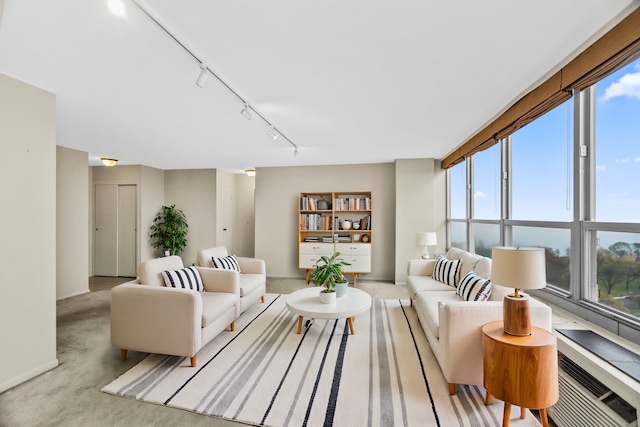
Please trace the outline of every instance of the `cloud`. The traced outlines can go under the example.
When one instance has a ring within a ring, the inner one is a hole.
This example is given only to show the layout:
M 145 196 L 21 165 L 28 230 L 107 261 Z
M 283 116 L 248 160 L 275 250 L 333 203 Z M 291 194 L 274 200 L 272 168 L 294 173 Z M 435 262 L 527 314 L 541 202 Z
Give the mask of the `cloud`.
M 623 96 L 623 97 L 634 98 L 640 100 L 640 64 L 635 66 L 636 72 L 628 73 L 623 76 L 618 80 L 614 82 L 608 87 L 605 90 L 603 101 L 607 101 L 613 98 Z
M 630 160 L 630 158 L 625 158 L 623 159 L 616 159 L 615 162 L 618 163 L 628 163 Z
M 640 157 L 636 157 L 632 160 L 635 162 L 640 162 Z
M 487 195 L 481 191 L 479 190 L 477 190 L 474 194 L 474 198 L 477 199 L 482 199 L 487 197 Z
M 600 171 L 602 172 L 606 170 L 606 165 L 599 165 L 597 166 L 596 167 L 596 171 Z

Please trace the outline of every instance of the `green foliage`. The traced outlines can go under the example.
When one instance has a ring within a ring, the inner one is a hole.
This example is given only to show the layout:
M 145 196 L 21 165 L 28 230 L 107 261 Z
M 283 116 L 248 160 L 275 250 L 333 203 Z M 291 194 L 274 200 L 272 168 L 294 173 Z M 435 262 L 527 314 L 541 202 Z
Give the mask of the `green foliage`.
M 337 259 L 340 255 L 340 252 L 335 252 L 331 257 L 323 256 L 316 262 L 317 268 L 311 272 L 307 283 L 314 282 L 316 286 L 325 286 L 326 290 L 321 292 L 333 292 L 336 283 L 343 283 L 347 281 L 344 277 L 342 269 L 343 266 L 347 266 L 352 264 Z
M 163 252 L 168 250 L 171 255 L 178 255 L 183 251 L 187 244 L 188 225 L 184 213 L 173 205 L 171 206 L 163 206 L 154 219 L 149 232 L 149 237 L 154 240 L 153 247 Z

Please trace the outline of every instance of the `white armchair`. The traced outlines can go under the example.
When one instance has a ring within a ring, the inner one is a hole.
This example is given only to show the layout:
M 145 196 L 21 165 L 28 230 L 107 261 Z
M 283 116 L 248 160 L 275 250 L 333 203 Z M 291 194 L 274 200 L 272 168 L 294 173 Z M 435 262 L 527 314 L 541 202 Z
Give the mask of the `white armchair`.
M 162 275 L 163 270 L 175 270 L 183 268 L 182 260 L 178 255 L 150 260 L 140 264 L 138 270 L 138 279 L 114 287 L 111 291 L 111 344 L 121 349 L 121 359 L 126 360 L 127 350 L 190 357 L 191 366 L 196 367 L 196 354 L 198 350 L 225 329 L 234 330 L 234 322 L 240 313 L 240 293 L 237 281 L 233 274 L 220 272 L 205 268 L 197 268 L 204 286 L 205 292 L 166 287 Z
M 240 290 L 240 313 L 244 312 L 250 306 L 260 301 L 264 303 L 264 295 L 266 291 L 266 265 L 264 260 L 254 258 L 242 257 L 237 257 L 241 273 L 229 270 L 223 270 L 213 269 L 216 271 L 233 273 L 236 281 Z M 204 267 L 213 268 L 212 257 L 226 257 L 229 255 L 225 246 L 220 246 L 199 251 L 197 256 L 196 265 L 200 267 Z

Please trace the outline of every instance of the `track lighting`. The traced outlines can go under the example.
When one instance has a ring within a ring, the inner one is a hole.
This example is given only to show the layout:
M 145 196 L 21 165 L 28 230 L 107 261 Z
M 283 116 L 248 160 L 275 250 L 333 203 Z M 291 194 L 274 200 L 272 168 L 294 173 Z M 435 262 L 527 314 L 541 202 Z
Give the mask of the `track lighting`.
M 272 126 L 271 126 L 268 131 L 267 133 L 272 139 L 276 140 L 278 136 L 278 134 L 274 127 Z
M 241 111 L 241 115 L 247 119 L 247 120 L 251 120 L 252 119 L 252 115 L 250 110 L 249 109 L 249 105 L 247 104 L 245 104 L 243 109 Z
M 110 167 L 112 167 L 116 165 L 118 161 L 117 159 L 102 157 L 101 160 L 104 165 Z
M 298 147 L 296 146 L 294 146 L 294 156 L 297 157 L 299 153 Z
M 207 66 L 203 63 L 201 63 L 200 66 L 201 71 L 196 81 L 196 85 L 202 89 L 205 85 L 208 78 L 208 73 Z

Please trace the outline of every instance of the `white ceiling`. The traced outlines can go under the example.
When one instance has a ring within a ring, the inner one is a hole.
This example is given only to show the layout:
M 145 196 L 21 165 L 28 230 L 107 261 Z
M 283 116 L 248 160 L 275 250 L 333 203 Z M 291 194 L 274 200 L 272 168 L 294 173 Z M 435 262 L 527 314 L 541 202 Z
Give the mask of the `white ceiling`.
M 242 102 L 211 76 L 203 89 L 194 84 L 200 72 L 198 62 L 149 19 L 131 0 L 124 0 L 127 15 L 119 17 L 108 12 L 107 0 L 5 0 L 0 29 L 0 72 L 57 94 L 58 145 L 87 151 L 92 165 L 102 156 L 118 158 L 121 164 L 142 164 L 163 169 L 214 168 L 236 171 L 254 167 L 387 162 L 403 158 L 442 158 L 525 93 L 640 5 L 640 0 L 511 0 L 401 1 L 327 0 L 314 2 L 295 0 L 138 0 L 142 6 L 298 147 L 301 154 L 293 156 L 293 148 L 282 136 L 274 141 L 267 134 L 268 126 L 255 114 L 250 122 L 241 116 Z

